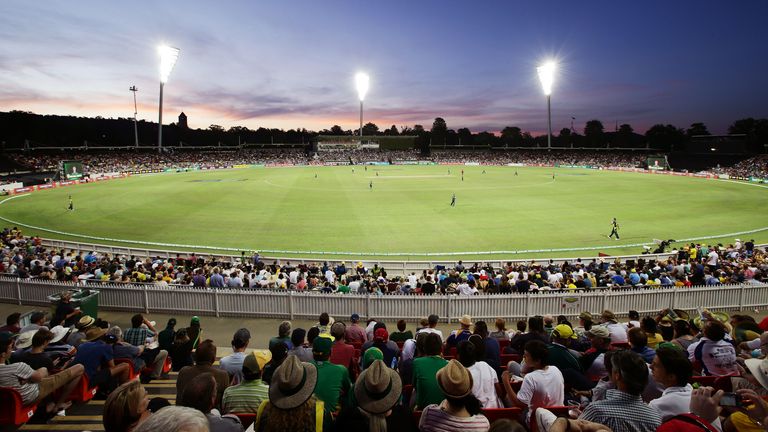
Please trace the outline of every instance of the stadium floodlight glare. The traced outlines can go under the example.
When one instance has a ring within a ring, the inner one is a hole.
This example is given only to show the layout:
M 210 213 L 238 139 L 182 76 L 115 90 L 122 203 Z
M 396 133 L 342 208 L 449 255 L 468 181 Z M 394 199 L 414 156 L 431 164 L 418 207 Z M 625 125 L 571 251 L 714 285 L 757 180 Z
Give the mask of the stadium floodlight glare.
M 360 126 L 359 133 L 362 140 L 362 134 L 363 121 L 363 102 L 369 88 L 369 76 L 362 72 L 358 72 L 355 77 L 356 85 L 358 93 L 360 104 Z
M 537 68 L 538 76 L 544 93 L 547 97 L 548 123 L 548 149 L 551 149 L 552 128 L 551 125 L 551 96 L 555 73 L 557 66 L 554 61 L 548 61 Z
M 164 84 L 167 82 L 168 78 L 176 63 L 179 55 L 180 50 L 178 48 L 162 45 L 158 49 L 158 53 L 160 57 L 160 85 L 159 108 L 158 135 L 158 151 L 162 153 L 162 125 L 163 103 L 163 94 Z

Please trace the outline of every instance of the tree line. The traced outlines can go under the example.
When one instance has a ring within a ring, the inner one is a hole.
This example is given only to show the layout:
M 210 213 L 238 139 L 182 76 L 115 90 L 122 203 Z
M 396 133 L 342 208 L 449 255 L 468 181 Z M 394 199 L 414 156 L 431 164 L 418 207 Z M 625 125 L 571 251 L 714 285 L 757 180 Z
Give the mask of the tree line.
M 89 147 L 120 147 L 133 146 L 135 141 L 133 119 L 127 118 L 112 119 L 49 115 L 40 115 L 23 111 L 0 112 L 0 144 L 6 149 L 23 148 L 27 141 L 31 147 L 77 147 L 87 143 Z M 614 131 L 607 131 L 600 120 L 594 119 L 586 122 L 581 130 L 563 128 L 552 136 L 552 147 L 605 148 L 648 148 L 661 151 L 682 151 L 693 136 L 711 135 L 704 123 L 694 123 L 685 129 L 669 124 L 656 124 L 640 135 L 628 124 L 619 125 Z M 277 144 L 308 145 L 319 135 L 356 135 L 359 130 L 345 129 L 338 125 L 318 131 L 302 129 L 249 128 L 237 125 L 226 129 L 218 125 L 211 125 L 206 129 L 188 129 L 173 123 L 163 127 L 163 145 L 192 147 L 201 146 L 236 146 L 240 144 Z M 419 125 L 382 128 L 370 122 L 363 126 L 363 136 L 417 136 L 417 145 L 423 149 L 431 147 L 547 147 L 547 134 L 535 136 L 517 126 L 505 126 L 499 133 L 483 132 L 472 133 L 468 128 L 449 129 L 445 119 L 437 116 L 429 129 Z M 768 141 L 768 119 L 745 118 L 734 121 L 728 129 L 728 134 L 742 134 L 751 152 L 761 152 Z M 152 147 L 157 145 L 157 123 L 140 120 L 137 125 L 139 146 Z

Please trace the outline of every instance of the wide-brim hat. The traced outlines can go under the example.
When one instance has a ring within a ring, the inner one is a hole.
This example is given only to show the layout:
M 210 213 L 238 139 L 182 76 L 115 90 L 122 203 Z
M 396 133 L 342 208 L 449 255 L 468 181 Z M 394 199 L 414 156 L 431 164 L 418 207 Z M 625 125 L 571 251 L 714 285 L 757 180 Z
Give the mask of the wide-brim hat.
M 386 366 L 382 360 L 376 360 L 366 369 L 362 372 L 358 378 L 357 383 L 354 387 L 355 397 L 360 408 L 371 414 L 382 414 L 388 411 L 398 402 L 402 389 L 402 382 L 398 373 Z
M 731 328 L 729 321 L 730 317 L 728 313 L 724 312 L 716 311 L 715 312 L 711 311 L 706 311 L 711 315 L 717 320 L 723 323 L 726 327 L 729 333 Z M 701 316 L 698 315 L 693 318 L 694 324 L 697 328 L 702 328 Z
M 93 328 L 89 328 L 86 332 L 85 339 L 87 341 L 92 341 L 96 340 L 100 338 L 106 334 L 106 329 L 105 329 L 98 327 L 91 327 Z
M 764 388 L 768 390 L 768 358 L 764 359 L 746 359 L 745 363 L 750 372 Z
M 91 326 L 95 323 L 95 319 L 89 315 L 83 315 L 79 320 L 77 324 L 76 323 L 76 328 L 81 329 L 85 329 Z
M 460 323 L 467 326 L 472 325 L 472 321 L 470 316 L 468 315 L 464 315 L 460 318 L 459 323 Z
M 313 364 L 300 362 L 295 355 L 289 355 L 275 371 L 273 375 L 269 389 L 269 401 L 277 408 L 286 410 L 295 408 L 301 405 L 309 399 L 314 392 L 317 382 L 317 369 Z
M 60 325 L 54 327 L 50 330 L 53 334 L 53 337 L 50 342 L 55 343 L 60 341 L 68 334 L 70 329 L 64 327 Z
M 32 330 L 19 334 L 15 345 L 17 349 L 22 349 L 30 347 L 32 344 L 32 337 L 36 334 L 38 330 Z
M 472 393 L 473 381 L 471 373 L 460 363 L 456 359 L 451 359 L 448 364 L 437 372 L 436 376 L 438 385 L 446 396 L 456 399 L 460 399 Z

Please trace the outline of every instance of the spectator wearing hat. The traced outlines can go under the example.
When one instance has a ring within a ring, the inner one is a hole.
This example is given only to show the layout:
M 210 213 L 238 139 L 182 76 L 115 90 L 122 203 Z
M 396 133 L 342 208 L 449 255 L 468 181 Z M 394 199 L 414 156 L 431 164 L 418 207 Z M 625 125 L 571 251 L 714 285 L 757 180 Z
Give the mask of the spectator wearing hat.
M 211 432 L 243 432 L 244 429 L 238 417 L 229 414 L 222 416 L 212 411 L 217 405 L 217 389 L 218 383 L 216 378 L 209 371 L 195 376 L 186 384 L 180 398 L 177 399 L 177 405 L 193 408 L 205 414 L 209 422 L 209 428 Z
M 440 370 L 448 363 L 441 355 L 441 339 L 437 334 L 429 333 L 424 336 L 423 347 L 423 356 L 413 359 L 413 384 L 415 395 L 412 399 L 415 403 L 416 409 L 422 409 L 428 405 L 433 404 L 438 404 L 443 400 L 444 396 L 436 380 L 436 373 Z
M 456 360 L 452 360 L 437 372 L 436 377 L 439 388 L 446 397 L 439 404 L 430 404 L 424 408 L 419 423 L 419 431 L 424 432 L 458 430 L 470 432 L 488 431 L 490 424 L 487 418 L 481 414 L 481 408 L 480 403 L 472 393 L 473 381 L 472 376 L 469 371 Z
M 331 327 L 331 334 L 335 340 L 333 344 L 330 358 L 330 362 L 344 367 L 348 369 L 352 378 L 356 377 L 359 372 L 359 365 L 354 361 L 355 349 L 352 345 L 346 344 L 345 339 L 346 327 L 344 323 L 340 322 L 336 322 Z
M 46 328 L 44 329 L 49 330 L 49 326 L 45 326 L 46 313 L 41 311 L 34 311 L 30 316 L 30 322 L 31 323 L 20 329 L 18 333 L 21 334 L 31 331 L 35 331 L 41 328 Z
M 261 371 L 268 360 L 265 354 L 253 352 L 243 358 L 242 371 L 243 380 L 239 384 L 228 387 L 224 392 L 222 403 L 222 411 L 226 413 L 257 413 L 259 405 L 264 401 L 268 400 L 269 386 L 261 380 Z
M 523 356 L 526 372 L 520 390 L 516 393 L 511 386 L 511 376 L 509 371 L 505 371 L 502 375 L 501 381 L 506 391 L 508 403 L 512 406 L 528 410 L 526 420 L 539 407 L 562 405 L 564 396 L 564 377 L 557 367 L 548 364 L 548 349 L 546 344 L 540 341 L 534 340 L 526 343 Z
M 376 360 L 361 374 L 354 387 L 354 395 L 358 406 L 345 408 L 336 419 L 335 428 L 340 431 L 375 431 L 379 432 L 396 431 L 408 432 L 414 431 L 415 427 L 407 410 L 398 403 L 402 389 L 402 385 L 399 375 L 380 360 Z
M 83 315 L 75 325 L 77 331 L 70 334 L 67 340 L 67 343 L 72 346 L 77 347 L 81 344 L 85 337 L 86 331 L 94 325 L 96 320 L 92 317 L 88 315 Z
M 605 400 L 593 402 L 587 406 L 579 418 L 585 420 L 602 424 L 609 427 L 613 432 L 654 432 L 661 423 L 661 416 L 657 410 L 645 404 L 640 396 L 648 382 L 648 368 L 644 360 L 637 354 L 627 350 L 615 352 L 611 357 L 612 369 L 610 377 L 611 382 L 615 384 L 616 388 L 607 390 Z
M 13 334 L 18 334 L 21 329 L 20 324 L 20 320 L 21 314 L 17 312 L 9 314 L 6 320 L 6 325 L 0 327 L 0 332 L 7 332 Z
M 470 330 L 472 323 L 471 317 L 468 315 L 463 315 L 459 320 L 460 327 L 458 330 L 454 330 L 449 336 L 446 341 L 446 349 L 449 349 L 451 347 L 455 347 L 459 342 L 463 340 L 467 340 L 472 333 Z
M 348 343 L 353 345 L 358 344 L 361 346 L 367 341 L 365 330 L 358 324 L 360 317 L 357 313 L 352 313 L 350 320 L 350 325 L 346 327 L 345 332 L 345 339 Z
M 384 357 L 383 353 L 380 349 L 375 347 L 372 347 L 365 351 L 365 352 L 362 356 L 361 360 L 362 366 L 363 371 L 375 361 L 379 360 L 383 361 Z
M 479 336 L 474 335 L 467 341 L 460 341 L 457 347 L 457 354 L 459 362 L 472 374 L 473 382 L 472 393 L 480 402 L 482 408 L 498 408 L 503 407 L 496 393 L 495 384 L 498 383 L 498 376 L 496 370 L 482 360 L 484 352 L 484 344 Z
M 650 401 L 649 405 L 657 410 L 662 417 L 662 421 L 666 421 L 679 414 L 688 413 L 691 401 L 692 386 L 688 384 L 693 372 L 692 365 L 683 351 L 669 347 L 660 347 L 655 353 L 651 366 L 652 375 L 655 381 L 664 388 L 662 396 Z
M 565 380 L 574 388 L 578 390 L 586 390 L 592 387 L 592 384 L 587 380 L 582 371 L 581 365 L 578 360 L 582 353 L 570 349 L 571 344 L 577 341 L 577 337 L 573 329 L 568 324 L 558 324 L 553 330 L 551 337 L 551 343 L 547 345 L 548 353 L 548 364 L 557 367 L 563 375 Z
M 247 329 L 243 328 L 236 331 L 231 342 L 233 353 L 220 359 L 220 368 L 228 372 L 232 385 L 238 384 L 243 378 L 242 372 L 243 366 L 243 361 L 246 356 L 245 351 L 248 347 L 251 335 Z
M 13 362 L 21 362 L 25 363 L 35 370 L 45 367 L 50 373 L 56 368 L 52 359 L 44 351 L 45 348 L 50 342 L 53 339 L 54 335 L 51 331 L 41 329 L 35 332 L 31 340 L 31 349 L 16 356 Z
M 601 315 L 602 320 L 602 324 L 608 329 L 610 333 L 611 343 L 628 343 L 627 335 L 627 331 L 626 327 L 622 324 L 618 323 L 614 313 L 609 310 L 604 310 Z
M 53 326 L 61 324 L 65 327 L 72 327 L 78 320 L 77 316 L 81 314 L 80 308 L 76 308 L 72 306 L 71 301 L 72 294 L 69 290 L 65 290 L 60 295 L 60 299 L 58 303 L 50 325 Z
M 348 403 L 342 400 L 342 395 L 350 395 L 349 391 L 352 384 L 348 369 L 340 365 L 334 364 L 329 361 L 332 349 L 333 343 L 332 339 L 321 335 L 313 343 L 313 363 L 317 370 L 317 387 L 314 392 L 318 398 L 323 401 L 325 405 L 326 415 L 330 416 L 333 412 L 337 411 Z
M 609 350 L 611 342 L 611 334 L 607 327 L 602 325 L 596 325 L 586 334 L 590 338 L 591 346 L 579 359 L 582 368 L 585 372 L 586 377 L 593 381 L 601 379 L 607 374 L 604 361 L 605 353 Z
M 398 346 L 393 341 L 389 340 L 389 336 L 386 327 L 379 327 L 374 332 L 374 338 L 369 348 L 363 347 L 366 351 L 372 347 L 378 348 L 383 353 L 384 361 L 389 367 L 395 368 L 396 366 L 400 351 Z
M 193 316 L 190 321 L 190 326 L 186 328 L 186 334 L 189 338 L 192 343 L 192 350 L 197 349 L 198 345 L 202 339 L 202 335 L 203 331 L 201 327 L 200 318 L 197 316 Z
M 631 350 L 641 356 L 646 363 L 651 363 L 656 355 L 656 351 L 654 349 L 647 347 L 648 337 L 642 328 L 633 327 L 627 332 Z
M 6 364 L 11 355 L 13 343 L 13 335 L 3 331 L 0 335 L 0 386 L 12 388 L 18 391 L 25 406 L 34 402 L 41 403 L 58 389 L 62 389 L 55 401 L 46 404 L 46 413 L 53 413 L 67 408 L 72 404 L 66 401 L 77 385 L 84 371 L 83 365 L 75 365 L 51 376 L 47 368 L 34 369 L 24 362 Z
M 275 432 L 291 431 L 302 432 L 313 432 L 323 430 L 324 423 L 330 423 L 330 416 L 326 421 L 325 409 L 323 401 L 314 395 L 318 382 L 318 372 L 313 364 L 300 362 L 297 357 L 290 355 L 276 370 L 269 388 L 269 400 L 263 402 L 259 407 L 257 417 L 253 427 L 254 431 Z
M 121 384 L 130 380 L 130 365 L 126 363 L 119 364 L 115 364 L 114 359 L 113 345 L 117 340 L 114 336 L 108 335 L 106 329 L 98 327 L 91 327 L 86 333 L 85 342 L 80 345 L 75 356 L 74 363 L 83 365 L 91 387 L 97 386 L 102 387 L 107 391 L 115 387 L 115 384 Z
M 730 415 L 726 421 L 723 430 L 752 431 L 763 431 L 768 423 L 768 403 L 764 398 L 768 391 L 768 359 L 748 359 L 744 361 L 746 366 L 743 376 L 756 385 L 757 390 L 745 388 L 735 390 L 738 395 L 742 398 L 743 411 L 738 411 Z M 693 390 L 692 396 L 692 405 L 697 393 L 702 391 L 702 388 Z
M 306 330 L 298 328 L 293 330 L 291 337 L 291 342 L 293 346 L 287 353 L 289 355 L 295 355 L 303 362 L 311 362 L 313 359 L 312 352 L 312 348 L 305 342 Z M 319 333 L 318 328 L 314 330 Z
M 185 390 L 187 384 L 197 376 L 204 373 L 210 373 L 216 381 L 216 402 L 214 406 L 219 407 L 224 392 L 229 385 L 230 381 L 228 373 L 223 370 L 213 366 L 216 355 L 216 347 L 212 340 L 204 340 L 198 347 L 195 354 L 195 365 L 182 368 L 178 375 L 176 385 L 176 399 L 180 400 Z
M 275 344 L 281 342 L 285 344 L 290 349 L 294 347 L 291 341 L 291 333 L 292 325 L 290 321 L 282 321 L 278 328 L 278 336 L 272 337 L 269 341 L 268 346 L 270 347 Z

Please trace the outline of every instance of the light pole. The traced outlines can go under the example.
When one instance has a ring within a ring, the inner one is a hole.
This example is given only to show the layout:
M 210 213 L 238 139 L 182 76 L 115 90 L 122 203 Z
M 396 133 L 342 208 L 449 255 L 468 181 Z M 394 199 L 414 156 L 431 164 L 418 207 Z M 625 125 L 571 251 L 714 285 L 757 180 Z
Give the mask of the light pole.
M 135 146 L 137 149 L 139 145 L 138 143 L 137 122 L 137 110 L 136 93 L 138 90 L 136 86 L 134 85 L 129 88 L 130 91 L 133 92 L 134 104 L 134 126 L 135 142 Z
M 158 52 L 160 57 L 160 82 L 159 105 L 158 138 L 158 153 L 162 152 L 162 124 L 163 102 L 163 93 L 164 85 L 167 81 L 170 74 L 178 58 L 180 49 L 163 45 L 158 48 Z
M 551 149 L 551 139 L 552 135 L 551 118 L 551 95 L 556 67 L 556 63 L 553 61 L 549 61 L 536 68 L 538 75 L 544 93 L 547 97 L 548 123 L 548 149 Z
M 369 88 L 369 76 L 362 72 L 358 72 L 355 77 L 356 85 L 360 102 L 360 126 L 359 130 L 360 140 L 362 144 L 363 128 L 363 102 Z

